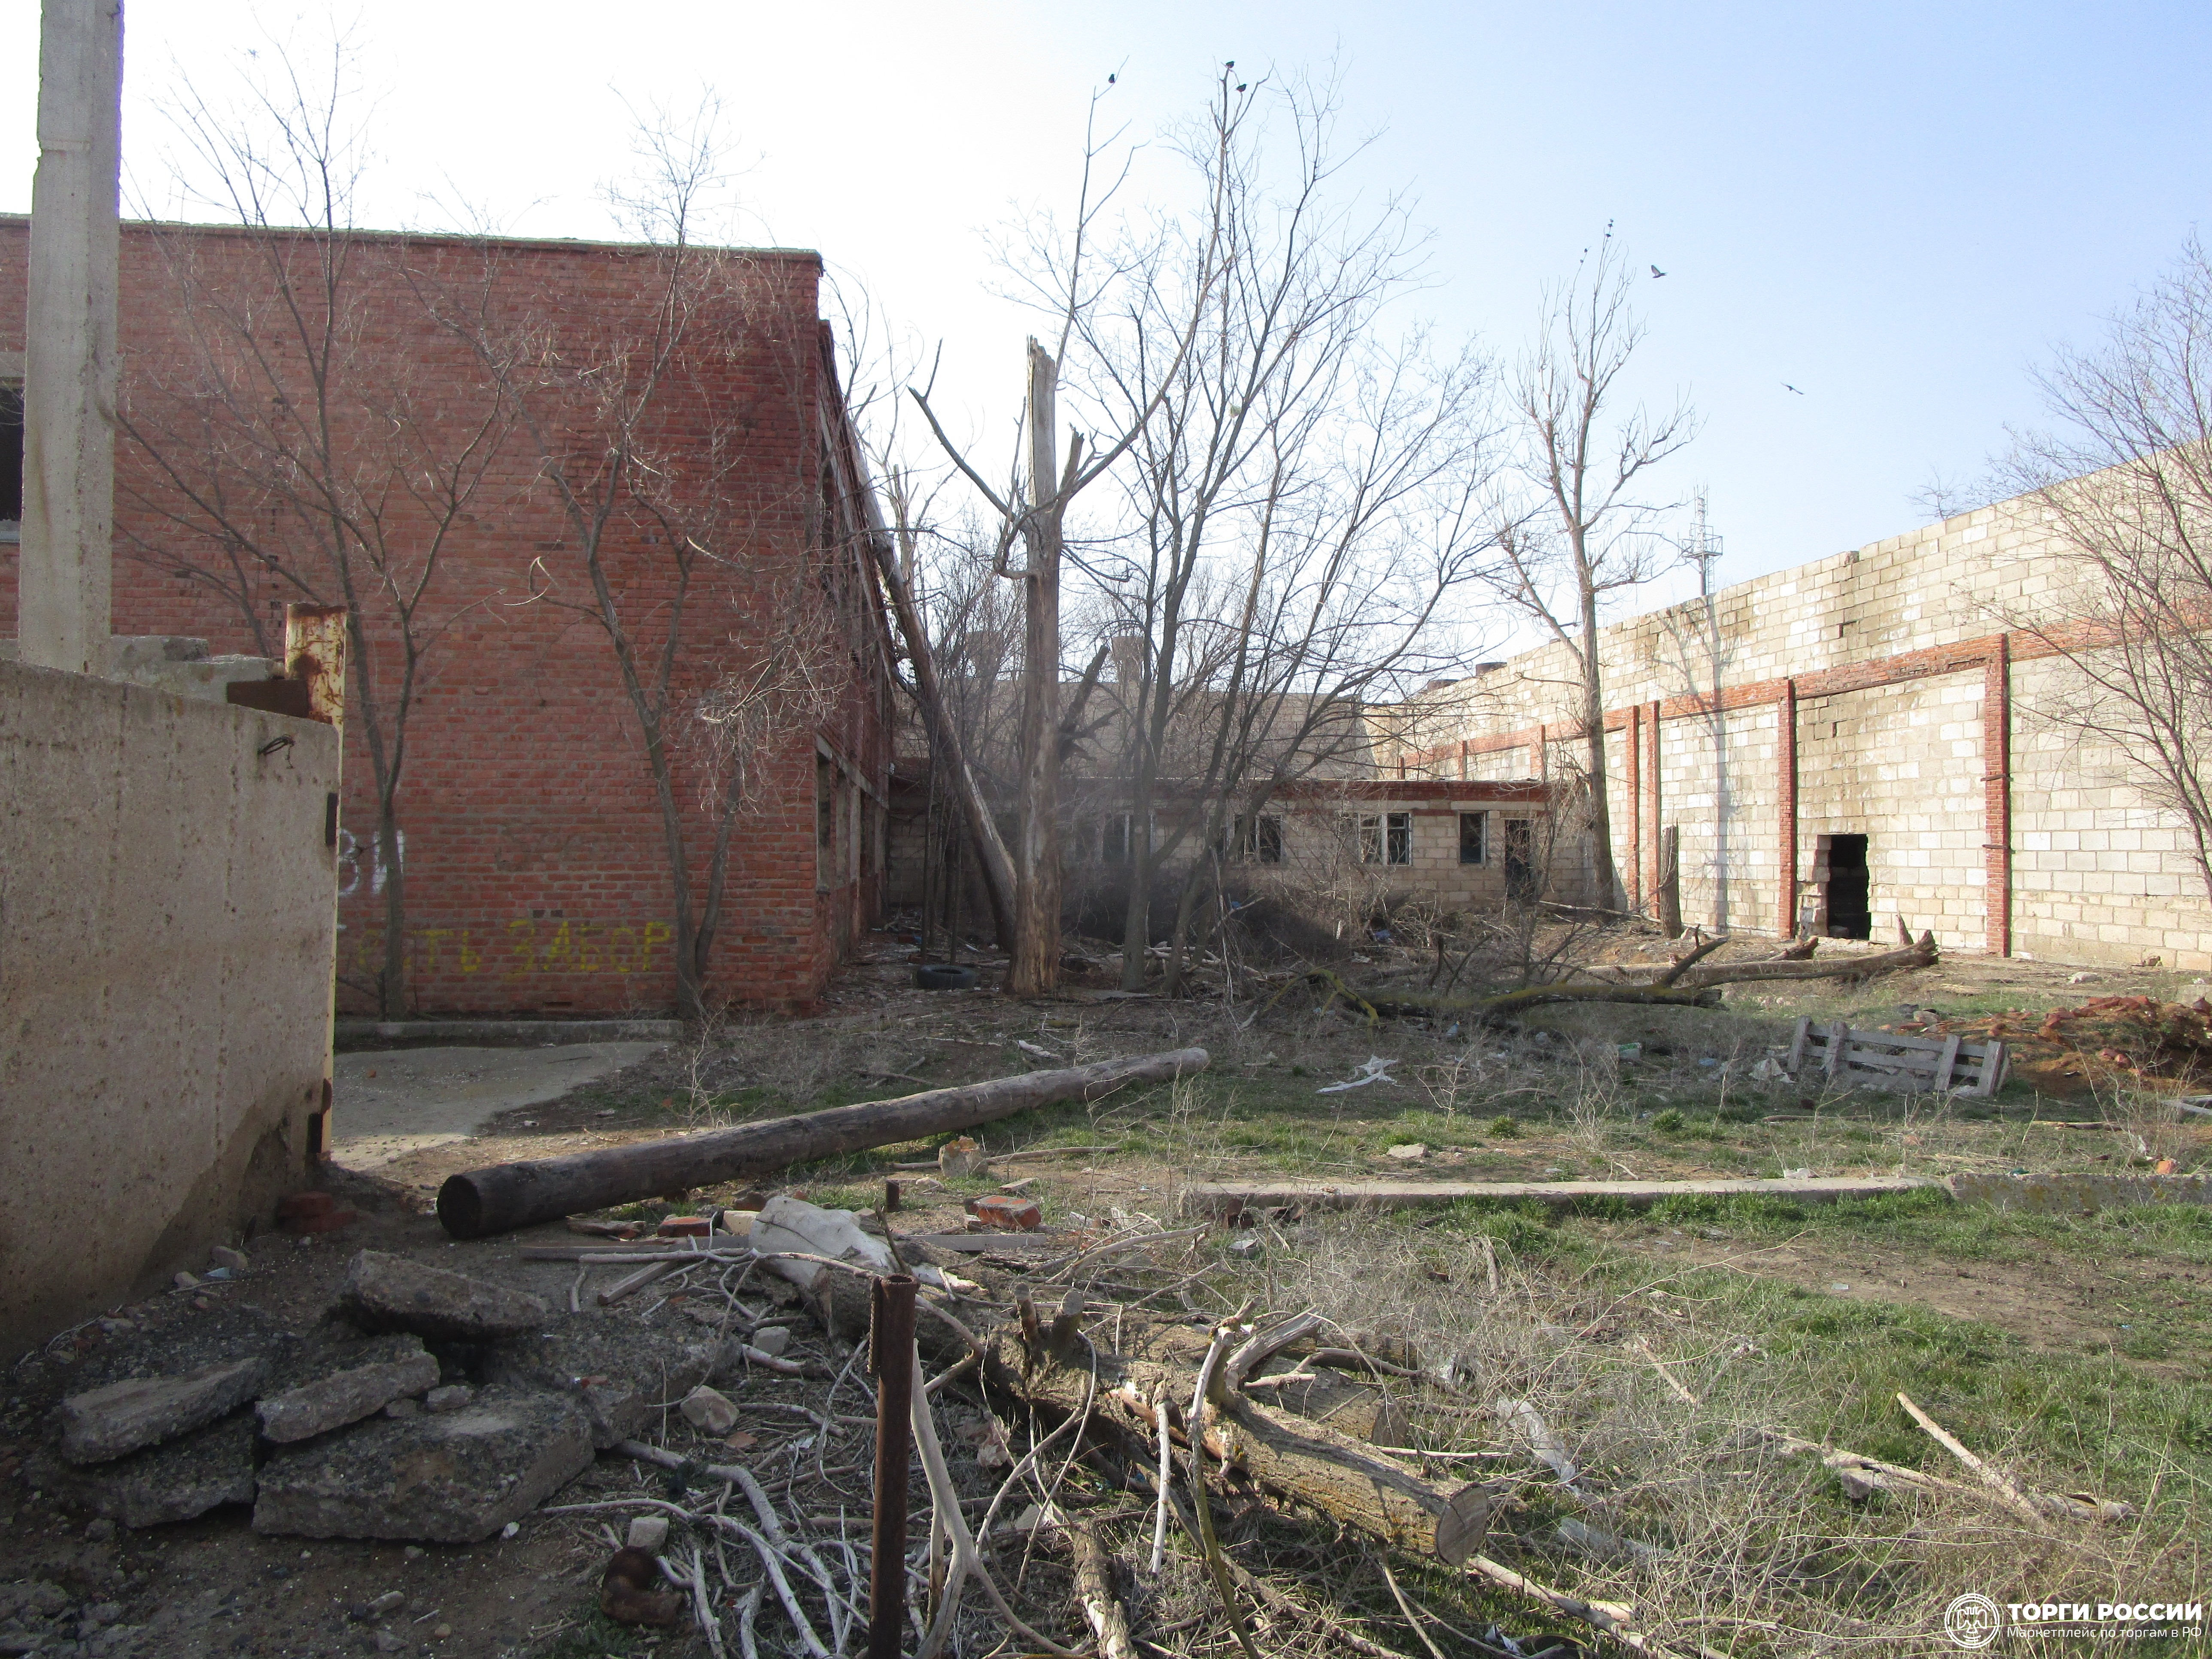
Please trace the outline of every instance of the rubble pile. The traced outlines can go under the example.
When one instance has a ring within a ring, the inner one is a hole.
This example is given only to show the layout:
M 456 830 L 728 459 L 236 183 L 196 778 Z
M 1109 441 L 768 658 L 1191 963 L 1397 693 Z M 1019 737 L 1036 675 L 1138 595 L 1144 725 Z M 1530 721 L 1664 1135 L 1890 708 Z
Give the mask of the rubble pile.
M 51 1436 L 27 1473 L 41 1488 L 131 1528 L 189 1519 L 222 1504 L 252 1504 L 253 1530 L 269 1534 L 472 1543 L 496 1534 L 589 1467 L 597 1453 L 643 1431 L 649 1419 L 744 1362 L 740 1345 L 706 1333 L 655 1328 L 605 1311 L 559 1311 L 535 1295 L 367 1249 L 354 1255 L 334 1305 L 310 1333 L 295 1335 L 251 1306 L 229 1307 L 196 1322 L 183 1339 L 173 1332 L 111 1344 L 53 1414 Z

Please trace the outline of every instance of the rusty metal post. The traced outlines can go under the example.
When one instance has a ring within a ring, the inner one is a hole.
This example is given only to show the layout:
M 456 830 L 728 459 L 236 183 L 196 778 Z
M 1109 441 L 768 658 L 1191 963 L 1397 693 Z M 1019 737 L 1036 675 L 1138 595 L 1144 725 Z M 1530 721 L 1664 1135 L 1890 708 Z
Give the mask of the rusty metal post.
M 868 1659 L 897 1659 L 901 1648 L 905 1610 L 907 1522 L 915 1346 L 916 1281 L 906 1274 L 875 1279 L 872 1288 L 870 1367 L 878 1401 Z
M 342 776 L 349 615 L 346 607 L 287 604 L 285 615 L 284 678 L 303 683 L 307 690 L 307 717 L 335 726 L 339 738 Z M 337 945 L 337 842 L 338 793 L 333 791 L 325 815 L 325 838 L 331 865 L 333 923 L 322 1083 L 318 1106 L 309 1119 L 307 1157 L 311 1165 L 330 1158 L 334 1130 L 333 1049 Z

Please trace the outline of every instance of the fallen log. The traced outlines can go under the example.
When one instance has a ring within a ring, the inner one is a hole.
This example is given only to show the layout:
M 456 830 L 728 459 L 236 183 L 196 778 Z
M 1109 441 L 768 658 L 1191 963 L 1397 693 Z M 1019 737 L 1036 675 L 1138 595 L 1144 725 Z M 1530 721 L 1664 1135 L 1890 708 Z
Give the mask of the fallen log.
M 1038 1072 L 963 1086 L 556 1158 L 495 1164 L 449 1177 L 436 1200 L 439 1219 L 451 1237 L 471 1239 L 678 1190 L 771 1173 L 793 1164 L 975 1127 L 1031 1108 L 1066 1100 L 1093 1100 L 1134 1083 L 1164 1081 L 1205 1069 L 1210 1059 L 1203 1048 L 1189 1048 L 1079 1067 Z
M 1706 947 L 1702 947 L 1651 983 L 1584 982 L 1533 986 L 1484 997 L 1449 998 L 1408 989 L 1340 988 L 1375 1015 L 1492 1018 L 1510 1017 L 1528 1009 L 1554 1003 L 1590 1001 L 1637 1005 L 1712 1006 L 1709 994 L 1725 985 L 1777 981 L 1863 978 L 1934 964 L 1938 951 L 1931 933 L 1924 933 L 1917 943 L 1869 957 L 1833 957 L 1818 961 L 1781 957 L 1741 963 L 1689 965 Z
M 1494 1182 L 1407 1181 L 1190 1182 L 1184 1187 L 1182 1201 L 1185 1214 L 1231 1218 L 1247 1210 L 1399 1207 L 1476 1200 L 1516 1205 L 1531 1200 L 1562 1206 L 1608 1200 L 1638 1208 L 1677 1197 L 1766 1196 L 1810 1203 L 1868 1198 L 1944 1187 L 1940 1180 L 1871 1176 L 1767 1179 L 1747 1178 L 1636 1182 L 1601 1181 Z
M 1917 943 L 1870 956 L 1834 957 L 1820 960 L 1787 960 L 1778 958 L 1741 963 L 1695 968 L 1682 975 L 1679 983 L 1703 987 L 1775 981 L 1797 981 L 1826 978 L 1862 978 L 1932 965 L 1939 955 L 1932 932 L 1924 932 Z

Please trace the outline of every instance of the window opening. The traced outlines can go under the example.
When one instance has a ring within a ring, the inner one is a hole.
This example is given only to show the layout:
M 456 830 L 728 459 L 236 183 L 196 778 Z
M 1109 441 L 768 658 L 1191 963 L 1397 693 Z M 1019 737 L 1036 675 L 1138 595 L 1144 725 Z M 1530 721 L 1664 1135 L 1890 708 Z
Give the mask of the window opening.
M 1480 866 L 1486 861 L 1488 812 L 1477 811 L 1459 813 L 1459 862 L 1464 866 Z

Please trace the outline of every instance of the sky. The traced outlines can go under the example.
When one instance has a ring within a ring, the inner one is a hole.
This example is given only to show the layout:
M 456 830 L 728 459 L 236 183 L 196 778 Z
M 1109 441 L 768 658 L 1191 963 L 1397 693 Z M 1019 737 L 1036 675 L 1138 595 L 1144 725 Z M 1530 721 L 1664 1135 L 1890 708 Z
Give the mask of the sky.
M 1346 180 L 1370 205 L 1401 194 L 1432 234 L 1417 308 L 1445 338 L 1471 334 L 1509 360 L 1533 332 L 1543 290 L 1611 225 L 1640 270 L 1635 298 L 1649 332 L 1631 380 L 1654 407 L 1687 396 L 1704 425 L 1654 489 L 1680 498 L 1702 487 L 1726 550 L 1716 576 L 1733 582 L 1908 530 L 1930 516 L 1912 499 L 1935 476 L 1969 482 L 2040 409 L 2033 374 L 2057 343 L 2093 344 L 2103 321 L 2170 264 L 2212 202 L 2212 7 L 2172 3 L 1670 3 L 1241 4 L 1156 0 L 1078 7 L 1031 3 L 568 5 L 385 0 L 357 9 L 205 0 L 131 0 L 125 47 L 125 191 L 167 215 L 176 208 L 166 108 L 187 83 L 219 102 L 273 38 L 324 52 L 335 29 L 356 48 L 353 104 L 372 152 L 360 223 L 599 239 L 620 234 L 600 186 L 629 169 L 638 112 L 720 95 L 738 169 L 728 222 L 735 239 L 819 249 L 841 285 L 939 364 L 940 398 L 965 431 L 1005 441 L 1033 319 L 995 294 L 990 233 L 1027 213 L 1072 203 L 1091 98 L 1115 74 L 1102 110 L 1134 137 L 1202 109 L 1223 62 L 1250 75 L 1337 74 L 1345 134 L 1369 138 Z M 0 210 L 27 211 L 35 163 L 36 7 L 0 9 Z

